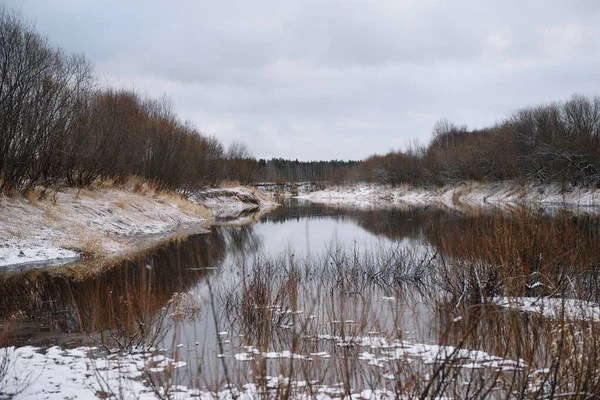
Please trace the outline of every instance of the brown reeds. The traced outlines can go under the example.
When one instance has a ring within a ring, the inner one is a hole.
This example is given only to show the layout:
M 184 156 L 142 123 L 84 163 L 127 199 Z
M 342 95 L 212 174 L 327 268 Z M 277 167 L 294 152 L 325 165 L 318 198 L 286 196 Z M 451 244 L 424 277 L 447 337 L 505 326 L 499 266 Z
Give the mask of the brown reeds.
M 598 296 L 596 270 L 598 262 L 597 218 L 569 214 L 547 215 L 537 212 L 517 212 L 511 215 L 496 213 L 431 218 L 420 220 L 421 230 L 405 228 L 406 244 L 359 249 L 331 248 L 323 254 L 303 257 L 288 252 L 277 256 L 261 254 L 251 227 L 219 228 L 195 252 L 193 246 L 151 262 L 139 260 L 87 287 L 70 285 L 73 308 L 88 326 L 125 351 L 167 345 L 170 360 L 188 362 L 185 368 L 165 367 L 159 371 L 146 370 L 144 376 L 160 398 L 174 398 L 180 384 L 208 393 L 236 396 L 244 392 L 263 398 L 315 397 L 321 394 L 333 397 L 425 398 L 528 399 L 594 398 L 600 391 L 599 313 L 594 315 L 593 306 Z M 188 268 L 222 266 L 225 248 L 236 255 L 215 275 L 198 275 Z M 203 289 L 205 277 L 210 282 L 204 304 L 185 300 L 194 284 Z M 508 307 L 519 299 L 554 300 L 544 303 L 557 309 Z M 592 313 L 574 314 L 572 304 L 591 307 Z M 369 225 L 384 235 L 389 228 L 377 223 Z M 166 327 L 161 337 L 155 335 L 160 326 Z M 179 350 L 180 344 L 187 344 L 187 353 Z

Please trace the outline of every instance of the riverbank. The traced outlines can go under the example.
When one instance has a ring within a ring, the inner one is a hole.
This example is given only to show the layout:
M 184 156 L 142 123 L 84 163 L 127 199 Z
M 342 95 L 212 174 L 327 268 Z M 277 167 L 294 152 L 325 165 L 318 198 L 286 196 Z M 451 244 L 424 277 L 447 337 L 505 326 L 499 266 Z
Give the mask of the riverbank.
M 541 206 L 549 208 L 598 208 L 600 212 L 600 190 L 592 188 L 570 187 L 564 188 L 557 184 L 547 185 L 523 184 L 515 182 L 504 182 L 488 183 L 469 182 L 456 185 L 450 185 L 429 189 L 406 186 L 395 187 L 375 184 L 359 184 L 332 186 L 318 191 L 300 193 L 297 197 L 318 203 L 368 208 L 392 207 L 406 205 L 424 206 L 431 205 L 443 206 L 455 209 L 492 206 Z
M 174 193 L 160 192 L 143 187 L 112 187 L 81 189 L 65 188 L 56 193 L 39 199 L 35 193 L 25 197 L 0 197 L 0 267 L 11 268 L 21 268 L 38 264 L 60 264 L 84 257 L 100 258 L 117 257 L 176 235 L 207 232 L 207 228 L 217 219 L 225 218 L 233 221 L 243 213 L 264 211 L 276 205 L 268 196 L 252 188 L 240 187 L 221 189 L 206 189 L 198 191 L 187 197 Z

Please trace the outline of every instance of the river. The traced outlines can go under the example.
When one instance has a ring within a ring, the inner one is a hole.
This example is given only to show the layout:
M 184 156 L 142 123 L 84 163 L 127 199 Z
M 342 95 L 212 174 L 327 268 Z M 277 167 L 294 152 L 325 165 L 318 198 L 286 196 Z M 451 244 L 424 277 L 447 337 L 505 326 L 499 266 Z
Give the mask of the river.
M 3 277 L 0 287 L 5 346 L 34 346 L 40 354 L 53 345 L 63 350 L 88 348 L 91 357 L 100 360 L 123 354 L 139 354 L 133 378 L 154 394 L 176 389 L 188 394 L 223 390 L 227 387 L 254 393 L 268 391 L 277 398 L 284 390 L 333 396 L 375 390 L 398 394 L 469 394 L 464 382 L 486 382 L 478 393 L 510 393 L 509 385 L 530 384 L 523 371 L 543 370 L 550 361 L 554 323 L 538 313 L 522 313 L 497 305 L 496 297 L 509 294 L 524 298 L 548 296 L 561 290 L 565 278 L 547 265 L 579 265 L 567 296 L 581 301 L 598 302 L 597 278 L 586 267 L 597 262 L 597 217 L 547 215 L 539 210 L 508 214 L 495 210 L 469 214 L 431 207 L 372 210 L 332 207 L 291 199 L 252 225 L 236 226 L 224 221 L 213 226 L 211 233 L 179 239 L 120 263 L 95 269 L 95 273 L 81 274 L 76 271 L 86 265 L 32 269 Z M 506 278 L 504 263 L 514 274 Z

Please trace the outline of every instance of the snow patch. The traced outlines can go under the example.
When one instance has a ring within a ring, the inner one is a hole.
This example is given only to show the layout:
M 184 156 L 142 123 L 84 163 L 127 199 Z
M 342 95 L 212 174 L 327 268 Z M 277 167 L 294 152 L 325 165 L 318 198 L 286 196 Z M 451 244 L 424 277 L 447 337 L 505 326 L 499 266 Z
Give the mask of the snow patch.
M 55 194 L 52 199 L 45 199 L 32 203 L 22 197 L 10 198 L 0 195 L 0 267 L 19 268 L 54 259 L 53 265 L 74 261 L 84 252 L 99 256 L 115 256 L 131 250 L 153 244 L 175 233 L 198 233 L 207 232 L 204 226 L 208 219 L 226 215 L 236 215 L 251 208 L 265 209 L 275 204 L 257 190 L 247 188 L 213 189 L 198 192 L 190 197 L 191 201 L 157 193 L 137 193 L 127 189 L 107 188 L 97 188 L 80 191 L 67 187 Z
M 590 188 L 571 187 L 566 189 L 556 184 L 547 185 L 521 184 L 514 182 L 481 183 L 470 182 L 457 185 L 448 185 L 443 187 L 426 189 L 405 185 L 394 187 L 388 185 L 370 184 L 363 184 L 336 186 L 308 193 L 303 193 L 296 197 L 319 203 L 351 206 L 361 208 L 376 208 L 405 205 L 443 205 L 451 208 L 478 207 L 493 205 L 542 205 L 546 207 L 595 207 L 600 206 L 600 191 Z
M 506 371 L 522 368 L 526 366 L 525 360 L 512 360 L 492 355 L 482 351 L 465 349 L 448 346 L 430 344 L 414 343 L 397 340 L 389 340 L 384 337 L 370 336 L 345 338 L 329 335 L 321 335 L 316 338 L 322 340 L 333 341 L 339 346 L 353 346 L 370 348 L 372 352 L 376 350 L 378 354 L 365 351 L 360 353 L 359 360 L 367 361 L 367 364 L 383 368 L 385 363 L 393 361 L 412 359 L 419 359 L 426 364 L 433 364 L 442 363 L 469 369 L 490 368 Z
M 513 309 L 525 312 L 540 314 L 548 318 L 557 319 L 565 318 L 569 320 L 590 321 L 600 322 L 600 306 L 599 304 L 581 300 L 544 297 L 494 297 L 492 302 L 502 307 Z

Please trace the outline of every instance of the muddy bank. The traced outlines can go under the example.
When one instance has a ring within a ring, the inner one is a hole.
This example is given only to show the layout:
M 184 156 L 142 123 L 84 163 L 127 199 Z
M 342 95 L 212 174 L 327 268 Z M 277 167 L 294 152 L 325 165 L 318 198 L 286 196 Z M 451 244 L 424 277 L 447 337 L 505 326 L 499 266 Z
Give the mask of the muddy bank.
M 187 197 L 178 194 L 110 187 L 80 190 L 68 188 L 41 199 L 33 196 L 25 197 L 0 197 L 0 267 L 7 269 L 19 269 L 74 261 L 82 257 L 105 258 L 121 257 L 132 251 L 142 249 L 175 236 L 207 232 L 211 224 L 221 219 L 247 218 L 247 213 L 260 211 L 276 206 L 269 196 L 253 188 L 242 187 L 223 189 L 208 189 L 199 191 Z

